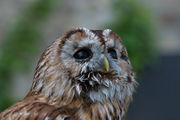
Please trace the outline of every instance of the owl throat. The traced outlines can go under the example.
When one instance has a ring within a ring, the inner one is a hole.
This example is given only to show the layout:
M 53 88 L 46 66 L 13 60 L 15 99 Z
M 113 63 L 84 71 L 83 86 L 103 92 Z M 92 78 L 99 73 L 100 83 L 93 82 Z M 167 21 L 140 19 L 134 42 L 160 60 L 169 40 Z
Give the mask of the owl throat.
M 130 84 L 124 84 L 122 79 L 126 79 L 125 78 L 121 78 L 116 75 L 117 74 L 112 71 L 110 72 L 105 73 L 103 72 L 89 72 L 81 74 L 77 76 L 72 79 L 72 82 L 75 87 L 76 93 L 83 98 L 88 99 L 89 99 L 93 102 L 99 101 L 97 102 L 103 102 L 108 100 L 115 101 L 113 100 L 120 101 L 128 97 L 131 99 L 132 94 L 133 90 L 133 86 Z
M 89 73 L 85 73 L 73 78 L 73 82 L 76 86 L 76 91 L 77 89 L 78 94 L 83 94 L 87 93 L 91 91 L 96 91 L 97 93 L 99 89 L 104 88 L 108 88 L 109 86 L 108 82 L 106 81 L 110 81 L 108 79 L 104 80 L 103 78 L 106 76 L 108 76 L 108 73 L 104 74 L 101 72 L 87 72 Z

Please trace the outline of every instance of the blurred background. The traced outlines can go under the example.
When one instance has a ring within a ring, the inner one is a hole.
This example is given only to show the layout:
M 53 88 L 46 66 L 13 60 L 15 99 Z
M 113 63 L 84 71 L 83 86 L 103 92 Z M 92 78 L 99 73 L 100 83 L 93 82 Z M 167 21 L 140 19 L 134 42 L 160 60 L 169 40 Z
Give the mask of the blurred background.
M 126 120 L 180 120 L 180 86 L 180 80 L 179 76 L 180 70 L 180 0 L 97 0 L 18 0 L 0 0 L 0 111 L 1 111 L 24 97 L 28 92 L 31 86 L 33 78 L 33 73 L 39 58 L 44 49 L 60 36 L 70 29 L 78 27 L 86 27 L 90 29 L 104 29 L 108 28 L 119 34 L 127 48 L 134 70 L 137 74 L 137 81 L 140 83 L 134 96 L 134 100 L 129 109 Z

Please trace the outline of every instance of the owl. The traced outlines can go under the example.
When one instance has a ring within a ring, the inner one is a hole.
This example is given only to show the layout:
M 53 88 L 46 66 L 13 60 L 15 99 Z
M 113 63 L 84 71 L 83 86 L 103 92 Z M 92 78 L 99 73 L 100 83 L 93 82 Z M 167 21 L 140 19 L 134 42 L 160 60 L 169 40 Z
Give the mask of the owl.
M 7 109 L 0 114 L 0 119 L 3 120 L 124 120 L 129 104 L 132 100 L 132 95 L 134 91 L 136 84 L 134 77 L 134 72 L 132 71 L 132 67 L 128 57 L 127 51 L 120 38 L 116 33 L 109 29 L 103 30 L 90 30 L 86 28 L 79 28 L 71 30 L 62 36 L 46 49 L 41 56 L 35 71 L 33 84 L 29 92 L 25 98 Z

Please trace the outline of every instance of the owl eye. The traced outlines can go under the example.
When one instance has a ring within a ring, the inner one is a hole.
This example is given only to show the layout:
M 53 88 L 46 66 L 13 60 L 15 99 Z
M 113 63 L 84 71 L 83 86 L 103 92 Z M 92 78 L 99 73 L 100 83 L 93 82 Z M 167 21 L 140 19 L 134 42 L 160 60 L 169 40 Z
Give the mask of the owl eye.
M 82 59 L 87 59 L 92 57 L 92 53 L 90 49 L 86 48 L 83 48 L 81 49 L 76 52 L 75 53 L 73 56 L 75 59 L 84 60 Z
M 126 61 L 128 60 L 128 57 L 122 53 L 121 58 L 122 59 Z
M 109 55 L 110 54 L 113 59 L 117 59 L 117 55 L 116 51 L 112 48 L 111 48 L 109 49 L 108 50 Z

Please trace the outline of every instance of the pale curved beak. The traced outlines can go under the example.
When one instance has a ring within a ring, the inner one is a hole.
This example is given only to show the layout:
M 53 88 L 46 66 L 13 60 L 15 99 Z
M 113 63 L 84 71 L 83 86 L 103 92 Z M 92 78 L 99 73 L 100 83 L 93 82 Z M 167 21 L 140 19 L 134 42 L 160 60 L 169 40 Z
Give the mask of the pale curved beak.
M 104 66 L 107 72 L 109 71 L 109 62 L 106 56 L 104 56 Z

